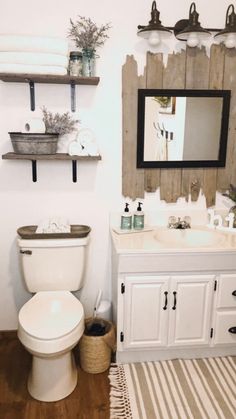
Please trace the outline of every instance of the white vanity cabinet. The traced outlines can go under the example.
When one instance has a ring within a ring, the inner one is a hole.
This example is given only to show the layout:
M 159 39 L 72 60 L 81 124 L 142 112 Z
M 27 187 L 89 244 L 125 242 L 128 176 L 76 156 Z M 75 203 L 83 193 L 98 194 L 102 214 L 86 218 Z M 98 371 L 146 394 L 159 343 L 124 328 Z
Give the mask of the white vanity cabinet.
M 185 251 L 159 250 L 155 252 L 147 250 L 142 242 L 135 241 L 143 247 L 138 251 L 127 249 L 128 240 L 122 239 L 113 244 L 112 267 L 112 289 L 113 319 L 117 327 L 117 346 L 116 361 L 121 363 L 130 362 L 152 361 L 165 359 L 236 355 L 236 330 L 236 252 L 228 251 L 215 252 L 210 250 Z M 123 243 L 127 246 L 124 250 L 118 246 Z
M 121 333 L 124 348 L 154 348 L 172 346 L 180 346 L 205 345 L 209 344 L 210 338 L 210 326 L 212 302 L 212 293 L 215 277 L 214 275 L 194 275 L 177 275 L 173 276 L 165 275 L 125 275 L 121 284 L 121 290 L 123 298 L 123 327 Z

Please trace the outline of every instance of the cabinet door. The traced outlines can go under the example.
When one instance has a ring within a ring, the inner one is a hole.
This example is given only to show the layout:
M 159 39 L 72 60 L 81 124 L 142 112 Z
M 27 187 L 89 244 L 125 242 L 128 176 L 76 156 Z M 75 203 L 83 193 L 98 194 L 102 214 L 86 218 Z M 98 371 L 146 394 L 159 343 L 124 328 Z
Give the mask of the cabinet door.
M 169 276 L 161 276 L 143 275 L 141 276 L 126 276 L 125 281 L 124 306 L 124 348 L 150 348 L 163 346 L 167 344 L 168 300 L 168 286 Z
M 213 294 L 213 285 L 215 277 L 214 275 L 185 275 L 181 276 L 173 276 L 171 279 L 171 294 L 169 322 L 169 346 L 180 346 L 205 345 L 209 344 L 210 338 L 210 329 L 211 313 Z
M 218 283 L 219 283 L 219 287 L 217 301 L 217 308 L 235 308 L 236 310 L 236 274 L 221 274 Z

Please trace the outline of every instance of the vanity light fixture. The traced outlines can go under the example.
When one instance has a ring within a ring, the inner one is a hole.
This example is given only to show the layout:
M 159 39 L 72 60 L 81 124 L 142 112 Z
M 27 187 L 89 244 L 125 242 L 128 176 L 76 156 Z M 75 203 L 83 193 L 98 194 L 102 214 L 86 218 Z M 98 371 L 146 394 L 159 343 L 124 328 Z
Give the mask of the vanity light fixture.
M 169 28 L 164 27 L 161 23 L 160 18 L 159 20 L 160 13 L 157 9 L 156 5 L 156 1 L 153 1 L 152 4 L 151 15 L 151 19 L 148 24 L 147 26 L 138 25 L 138 35 L 146 39 L 148 39 L 149 44 L 153 46 L 154 46 L 158 45 L 161 41 L 162 38 L 165 38 L 170 36 L 172 32 Z
M 235 13 L 233 4 L 230 4 L 227 10 L 226 15 L 225 28 L 216 34 L 215 37 L 219 42 L 224 42 L 225 46 L 228 48 L 232 48 L 236 47 L 236 15 Z
M 187 41 L 187 45 L 190 47 L 194 47 L 198 46 L 201 41 L 205 40 L 211 36 L 211 34 L 209 30 L 202 28 L 200 23 L 198 19 L 199 15 L 196 10 L 196 3 L 192 2 L 189 11 L 189 19 L 183 19 L 177 22 L 174 28 L 174 33 L 177 39 L 180 40 Z
M 199 15 L 197 11 L 195 2 L 192 2 L 190 6 L 188 19 L 182 19 L 177 22 L 174 27 L 164 27 L 159 19 L 160 13 L 157 9 L 156 5 L 156 1 L 152 1 L 151 18 L 147 26 L 138 25 L 138 35 L 148 40 L 148 42 L 151 46 L 155 46 L 159 45 L 162 39 L 169 37 L 173 33 L 178 40 L 185 41 L 189 47 L 195 47 L 200 46 L 202 40 L 206 40 L 210 37 L 212 32 L 217 32 L 214 37 L 218 42 L 224 42 L 226 48 L 236 48 L 236 15 L 233 4 L 229 5 L 226 13 L 225 28 L 221 30 L 214 28 L 202 28 L 202 27 L 199 21 Z

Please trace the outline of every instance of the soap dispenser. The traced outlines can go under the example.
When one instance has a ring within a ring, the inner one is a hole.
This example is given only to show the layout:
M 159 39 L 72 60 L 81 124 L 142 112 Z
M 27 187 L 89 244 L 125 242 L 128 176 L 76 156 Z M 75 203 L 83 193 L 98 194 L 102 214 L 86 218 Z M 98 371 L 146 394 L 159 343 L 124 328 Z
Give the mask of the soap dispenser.
M 131 230 L 132 226 L 132 216 L 129 211 L 129 204 L 127 203 L 126 202 L 124 212 L 121 216 L 121 223 L 120 228 L 123 230 Z
M 141 205 L 143 205 L 143 203 L 142 202 L 138 202 L 138 205 L 137 210 L 134 214 L 134 226 L 133 224 L 134 229 L 138 230 L 142 230 L 144 227 L 144 213 L 143 213 Z

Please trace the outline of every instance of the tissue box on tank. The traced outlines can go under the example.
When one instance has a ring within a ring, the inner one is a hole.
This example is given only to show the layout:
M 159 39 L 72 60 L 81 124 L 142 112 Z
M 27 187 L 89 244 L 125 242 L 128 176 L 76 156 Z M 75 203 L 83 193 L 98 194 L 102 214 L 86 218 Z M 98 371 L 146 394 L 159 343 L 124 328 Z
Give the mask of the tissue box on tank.
M 56 154 L 58 138 L 58 134 L 33 133 L 29 133 L 9 132 L 14 152 L 20 154 Z

